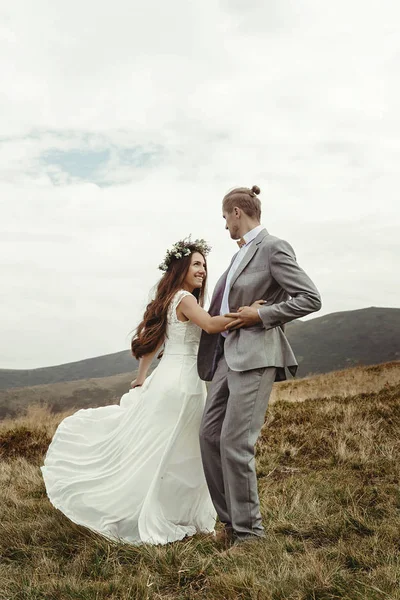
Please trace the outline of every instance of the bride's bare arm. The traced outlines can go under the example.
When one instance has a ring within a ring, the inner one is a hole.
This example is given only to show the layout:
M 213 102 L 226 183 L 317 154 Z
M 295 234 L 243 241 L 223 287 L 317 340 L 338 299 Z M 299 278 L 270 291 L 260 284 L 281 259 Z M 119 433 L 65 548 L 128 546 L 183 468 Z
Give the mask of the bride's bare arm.
M 229 330 L 229 324 L 238 319 L 235 313 L 235 317 L 217 316 L 212 317 L 202 308 L 198 305 L 196 299 L 192 296 L 187 295 L 183 298 L 177 310 L 188 319 L 195 323 L 205 331 L 210 334 L 219 333 L 225 330 Z M 264 300 L 257 300 L 249 307 L 258 310 L 265 302 Z M 233 328 L 237 329 L 246 325 L 242 324 Z M 250 308 L 248 307 L 240 307 L 239 312 L 246 308 Z
M 154 357 L 158 352 L 165 340 L 159 343 L 157 347 L 153 352 L 146 355 L 140 358 L 139 363 L 139 367 L 137 376 L 135 380 L 131 384 L 131 388 L 137 387 L 143 385 L 147 375 L 148 370 L 152 362 Z
M 233 319 L 221 316 L 210 316 L 203 308 L 199 306 L 194 296 L 188 295 L 181 300 L 177 310 L 189 320 L 196 324 L 202 329 L 210 334 L 219 333 L 225 330 L 225 328 Z

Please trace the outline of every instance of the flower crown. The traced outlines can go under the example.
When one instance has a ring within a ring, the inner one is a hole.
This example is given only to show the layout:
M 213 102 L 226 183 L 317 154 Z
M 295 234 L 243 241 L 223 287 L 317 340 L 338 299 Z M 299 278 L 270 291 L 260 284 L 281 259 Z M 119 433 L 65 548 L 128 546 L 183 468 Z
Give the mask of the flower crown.
M 178 259 L 189 256 L 193 252 L 199 251 L 198 252 L 205 256 L 210 252 L 211 248 L 204 239 L 197 239 L 192 241 L 190 235 L 189 237 L 179 241 L 174 244 L 171 249 L 167 250 L 167 252 L 163 262 L 157 267 L 162 271 L 166 272 L 170 265 L 173 258 Z

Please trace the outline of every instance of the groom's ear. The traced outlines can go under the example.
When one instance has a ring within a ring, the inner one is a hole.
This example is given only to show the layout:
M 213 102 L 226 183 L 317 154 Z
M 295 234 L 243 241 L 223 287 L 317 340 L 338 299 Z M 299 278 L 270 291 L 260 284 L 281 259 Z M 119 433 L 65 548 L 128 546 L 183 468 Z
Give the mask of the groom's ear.
M 237 218 L 239 218 L 241 214 L 241 210 L 240 208 L 235 206 L 233 210 L 234 213 Z

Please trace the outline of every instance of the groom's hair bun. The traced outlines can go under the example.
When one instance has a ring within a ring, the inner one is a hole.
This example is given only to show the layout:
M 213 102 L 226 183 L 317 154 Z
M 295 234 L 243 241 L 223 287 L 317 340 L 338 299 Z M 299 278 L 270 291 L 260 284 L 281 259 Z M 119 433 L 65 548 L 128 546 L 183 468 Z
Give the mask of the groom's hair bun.
M 229 213 L 231 213 L 235 207 L 241 208 L 249 217 L 261 220 L 261 204 L 257 194 L 260 194 L 260 188 L 255 185 L 251 188 L 241 187 L 234 188 L 226 194 L 223 200 L 223 210 Z

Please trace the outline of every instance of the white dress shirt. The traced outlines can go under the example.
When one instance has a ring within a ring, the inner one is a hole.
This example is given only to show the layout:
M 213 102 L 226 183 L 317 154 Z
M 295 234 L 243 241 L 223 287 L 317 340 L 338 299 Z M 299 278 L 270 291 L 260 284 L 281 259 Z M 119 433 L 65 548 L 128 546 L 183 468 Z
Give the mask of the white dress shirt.
M 222 301 L 221 306 L 220 314 L 222 315 L 226 314 L 230 312 L 229 303 L 228 298 L 229 300 L 230 285 L 233 277 L 242 260 L 246 254 L 255 238 L 257 237 L 260 232 L 264 229 L 264 225 L 259 225 L 244 235 L 243 238 L 246 243 L 242 246 L 237 254 L 233 263 L 228 273 Z M 222 335 L 226 336 L 228 332 L 223 332 Z

